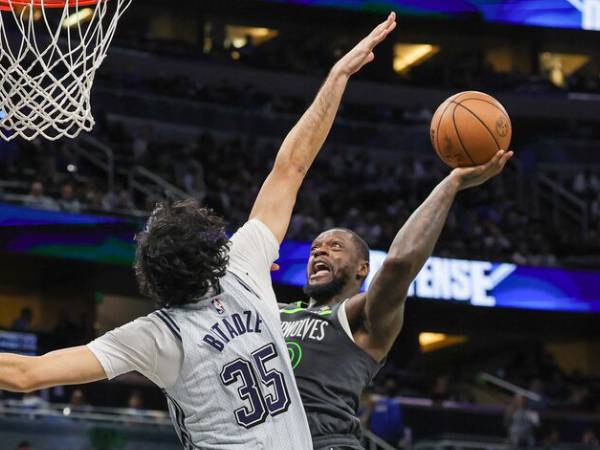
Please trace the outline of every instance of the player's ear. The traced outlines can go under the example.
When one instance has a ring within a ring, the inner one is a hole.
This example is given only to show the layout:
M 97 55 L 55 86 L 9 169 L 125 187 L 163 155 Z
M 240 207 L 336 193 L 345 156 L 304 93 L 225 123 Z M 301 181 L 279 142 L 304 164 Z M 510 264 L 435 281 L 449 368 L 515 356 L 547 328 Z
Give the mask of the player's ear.
M 369 263 L 368 261 L 362 261 L 360 264 L 357 274 L 357 277 L 362 279 L 366 279 L 369 273 L 370 268 Z

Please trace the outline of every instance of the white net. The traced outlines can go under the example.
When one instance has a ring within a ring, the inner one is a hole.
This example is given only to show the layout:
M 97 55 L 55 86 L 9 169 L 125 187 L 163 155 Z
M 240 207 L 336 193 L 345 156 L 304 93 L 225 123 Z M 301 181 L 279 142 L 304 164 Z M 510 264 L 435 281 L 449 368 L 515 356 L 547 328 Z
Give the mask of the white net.
M 119 20 L 133 0 L 100 0 L 95 4 L 89 0 L 0 0 L 0 139 L 9 140 L 19 137 L 32 140 L 39 136 L 52 140 L 64 137 L 75 138 L 82 130 L 90 131 L 94 125 L 90 101 L 90 96 L 95 74 L 105 57 Z

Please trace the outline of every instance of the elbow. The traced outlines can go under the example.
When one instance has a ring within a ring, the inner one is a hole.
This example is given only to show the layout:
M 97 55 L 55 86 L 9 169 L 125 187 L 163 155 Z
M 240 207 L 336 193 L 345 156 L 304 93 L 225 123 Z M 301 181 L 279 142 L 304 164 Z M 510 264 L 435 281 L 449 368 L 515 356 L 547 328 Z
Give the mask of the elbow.
M 31 377 L 26 374 L 18 374 L 15 380 L 10 383 L 9 390 L 14 392 L 21 393 L 29 393 L 37 390 L 33 381 Z
M 297 161 L 292 158 L 278 158 L 275 162 L 275 164 L 273 168 L 273 172 L 281 175 L 288 179 L 292 177 L 298 177 L 302 179 L 305 177 L 309 170 L 309 166 L 301 161 Z
M 36 391 L 39 387 L 31 370 L 26 367 L 20 367 L 15 375 L 14 379 L 9 382 L 9 390 L 20 393 L 28 393 Z
M 36 382 L 34 381 L 32 377 L 26 377 L 23 382 L 20 388 L 19 392 L 27 394 L 33 392 L 38 391 L 40 388 Z

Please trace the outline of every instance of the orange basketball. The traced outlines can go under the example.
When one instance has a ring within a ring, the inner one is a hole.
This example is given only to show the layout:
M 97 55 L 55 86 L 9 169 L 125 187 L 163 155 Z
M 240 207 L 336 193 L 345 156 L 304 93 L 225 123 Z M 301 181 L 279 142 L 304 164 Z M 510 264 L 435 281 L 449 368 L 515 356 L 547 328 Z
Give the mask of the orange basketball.
M 494 98 L 484 93 L 475 91 L 465 91 L 449 98 L 439 106 L 432 119 L 430 133 L 432 143 L 439 157 L 447 164 L 452 167 L 474 166 L 486 163 L 501 149 L 508 150 L 512 135 L 512 127 L 510 118 L 504 107 Z

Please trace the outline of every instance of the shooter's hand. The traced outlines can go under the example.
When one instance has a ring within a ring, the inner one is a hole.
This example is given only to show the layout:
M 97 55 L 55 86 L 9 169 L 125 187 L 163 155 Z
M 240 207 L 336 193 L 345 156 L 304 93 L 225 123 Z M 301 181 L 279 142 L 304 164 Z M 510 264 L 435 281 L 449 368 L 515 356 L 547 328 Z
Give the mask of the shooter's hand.
M 501 172 L 508 161 L 514 154 L 512 151 L 499 150 L 488 163 L 473 167 L 467 167 L 457 168 L 452 171 L 450 176 L 457 181 L 458 190 L 462 190 L 480 185 L 484 183 Z

